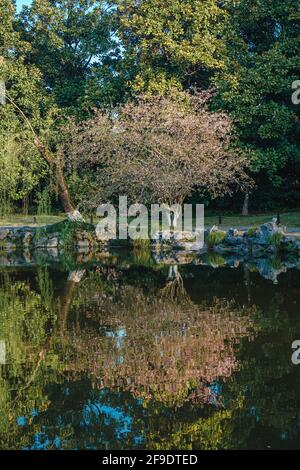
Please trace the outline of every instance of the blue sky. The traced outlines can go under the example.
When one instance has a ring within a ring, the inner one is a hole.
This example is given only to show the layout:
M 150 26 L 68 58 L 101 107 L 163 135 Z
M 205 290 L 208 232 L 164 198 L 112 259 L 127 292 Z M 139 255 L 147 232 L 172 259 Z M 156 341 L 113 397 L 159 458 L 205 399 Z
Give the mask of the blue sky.
M 23 5 L 27 5 L 31 3 L 31 0 L 18 0 L 16 1 L 18 10 L 20 10 L 20 9 Z

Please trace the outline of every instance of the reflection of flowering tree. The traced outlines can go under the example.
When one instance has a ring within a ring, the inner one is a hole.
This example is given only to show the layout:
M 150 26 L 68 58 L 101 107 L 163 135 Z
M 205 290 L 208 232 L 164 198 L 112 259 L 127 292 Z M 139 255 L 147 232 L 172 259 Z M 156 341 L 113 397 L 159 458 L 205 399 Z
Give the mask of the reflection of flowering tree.
M 299 320 L 292 324 L 286 313 L 286 296 L 274 296 L 272 305 L 262 313 L 255 309 L 238 307 L 230 302 L 216 300 L 208 306 L 173 299 L 162 294 L 150 269 L 152 278 L 145 282 L 146 270 L 142 280 L 143 288 L 132 285 L 141 283 L 139 270 L 130 273 L 103 266 L 83 277 L 77 272 L 70 275 L 59 303 L 47 270 L 40 268 L 36 277 L 37 291 L 27 282 L 0 279 L 0 327 L 7 346 L 7 365 L 1 366 L 0 387 L 0 447 L 69 448 L 93 446 L 100 448 L 109 442 L 110 448 L 130 448 L 137 446 L 154 449 L 228 448 L 263 447 L 265 436 L 256 430 L 262 426 L 269 430 L 268 439 L 278 445 L 277 436 L 282 444 L 299 443 L 299 421 L 295 413 L 300 405 L 298 372 L 280 346 L 290 344 L 299 329 Z M 258 340 L 254 347 L 248 343 L 258 331 L 263 334 L 263 341 Z M 222 380 L 239 369 L 233 380 Z M 236 350 L 234 345 L 241 341 L 242 345 Z M 58 316 L 55 329 L 55 312 Z
M 253 326 L 251 318 L 252 308 L 245 311 L 228 302 L 215 300 L 212 306 L 197 306 L 190 301 L 182 303 L 166 298 L 166 292 L 145 294 L 141 288 L 116 283 L 113 291 L 107 292 L 103 285 L 95 284 L 95 290 L 91 290 L 91 277 L 82 281 L 74 303 L 75 310 L 84 310 L 86 317 L 93 311 L 93 325 L 97 324 L 101 334 L 95 334 L 95 328 L 68 329 L 69 342 L 73 347 L 68 364 L 69 371 L 76 373 L 88 369 L 99 385 L 125 388 L 137 395 L 150 398 L 154 396 L 161 400 L 178 400 L 195 397 L 204 399 L 209 390 L 203 386 L 221 377 L 229 377 L 238 367 L 234 352 L 234 344 L 241 338 L 248 335 Z M 174 282 L 182 283 L 178 279 L 179 273 Z
M 163 297 L 170 301 L 177 301 L 181 303 L 181 304 L 186 303 L 190 303 L 191 300 L 184 286 L 183 280 L 178 268 L 178 265 L 170 265 L 169 269 L 169 273 L 166 285 L 164 287 L 161 292 Z

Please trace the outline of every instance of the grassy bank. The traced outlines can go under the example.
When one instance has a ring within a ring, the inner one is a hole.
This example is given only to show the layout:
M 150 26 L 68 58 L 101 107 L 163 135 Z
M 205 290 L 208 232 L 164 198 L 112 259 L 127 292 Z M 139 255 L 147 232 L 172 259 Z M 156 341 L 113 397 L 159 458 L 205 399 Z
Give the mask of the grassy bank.
M 264 223 L 270 221 L 274 217 L 276 217 L 276 212 L 272 212 L 274 213 L 251 215 L 247 216 L 235 215 L 228 215 L 222 216 L 222 224 L 220 225 L 217 215 L 211 216 L 205 216 L 205 225 L 211 226 L 215 224 L 221 228 L 234 227 L 249 227 L 258 226 Z M 280 219 L 281 223 L 289 228 L 300 228 L 300 211 L 280 213 Z
M 258 226 L 272 219 L 277 214 L 273 213 L 244 216 L 238 215 L 222 215 L 222 223 L 220 226 L 219 222 L 218 215 L 211 215 L 205 216 L 205 225 L 208 226 L 217 225 L 222 229 L 230 227 L 249 227 Z M 63 214 L 50 216 L 48 215 L 37 215 L 39 216 L 27 215 L 14 214 L 0 218 L 0 226 L 38 226 L 48 224 L 53 224 L 61 221 L 65 218 Z M 296 212 L 292 212 L 280 213 L 281 223 L 289 228 L 300 228 L 300 211 Z M 89 221 L 89 217 L 87 217 L 87 221 Z M 96 218 L 94 220 L 96 223 Z
M 39 216 L 27 215 L 14 214 L 0 217 L 0 226 L 39 226 L 49 224 L 53 224 L 61 221 L 65 218 L 63 214 L 58 216 L 54 215 L 37 215 Z

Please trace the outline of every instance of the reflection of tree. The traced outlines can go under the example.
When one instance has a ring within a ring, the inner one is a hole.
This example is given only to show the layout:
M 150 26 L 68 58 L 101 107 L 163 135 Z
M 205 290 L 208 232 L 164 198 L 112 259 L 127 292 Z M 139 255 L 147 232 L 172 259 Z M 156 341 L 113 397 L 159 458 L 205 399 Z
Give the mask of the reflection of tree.
M 140 270 L 132 272 L 103 266 L 83 276 L 73 273 L 58 296 L 47 270 L 40 267 L 34 283 L 10 279 L 7 275 L 0 279 L 0 315 L 1 337 L 7 344 L 7 365 L 1 365 L 0 386 L 0 448 L 31 447 L 35 445 L 70 447 L 87 446 L 118 448 L 142 447 L 159 449 L 264 447 L 267 441 L 278 447 L 298 444 L 300 427 L 296 410 L 300 409 L 300 383 L 298 369 L 290 363 L 290 345 L 299 333 L 299 319 L 287 317 L 284 293 L 273 297 L 273 303 L 262 312 L 257 308 L 245 307 L 220 299 L 198 305 L 186 300 L 182 278 L 176 279 L 176 271 L 166 282 L 179 282 L 178 294 L 169 296 L 157 283 L 151 270 L 147 271 L 147 282 L 142 286 Z M 34 444 L 35 438 L 43 432 L 40 442 Z
M 191 300 L 184 286 L 183 280 L 178 268 L 178 265 L 170 265 L 169 269 L 169 273 L 166 285 L 161 291 L 162 297 L 170 301 L 174 302 L 176 301 L 180 303 L 190 303 Z
M 46 378 L 45 371 L 51 362 L 51 358 L 45 358 L 45 353 L 49 346 L 49 328 L 54 319 L 52 299 L 53 289 L 46 270 L 40 269 L 37 275 L 38 292 L 32 291 L 28 283 L 20 281 L 13 281 L 6 275 L 2 276 L 0 294 L 0 316 L 1 336 L 6 346 L 6 364 L 1 365 L 0 392 L 1 399 L 0 428 L 0 448 L 13 448 L 15 439 L 23 441 L 23 436 L 17 425 L 17 417 L 28 416 L 37 407 L 41 409 L 47 405 L 48 399 L 44 391 L 45 384 L 49 377 Z
M 64 292 L 60 302 L 61 308 L 59 327 L 62 334 L 64 334 L 65 329 L 71 304 L 72 304 L 73 298 L 74 290 L 85 274 L 85 270 L 80 270 L 76 271 L 71 271 L 68 276 Z
M 190 301 L 183 304 L 174 299 L 188 299 L 180 274 L 175 270 L 175 279 L 167 281 L 167 287 L 161 293 L 155 292 L 146 293 L 140 288 L 117 283 L 106 286 L 95 279 L 95 273 L 81 282 L 75 298 L 73 308 L 82 310 L 84 305 L 86 318 L 81 320 L 81 331 L 70 325 L 68 330 L 69 342 L 73 347 L 68 367 L 75 374 L 88 369 L 102 386 L 115 386 L 125 388 L 140 396 L 162 400 L 181 401 L 190 397 L 205 400 L 205 385 L 219 377 L 229 377 L 238 367 L 232 342 L 248 334 L 253 325 L 251 317 L 253 309 L 242 311 L 229 302 L 216 301 L 210 306 L 197 306 Z M 89 327 L 89 315 L 92 310 L 93 328 Z M 95 333 L 99 328 L 101 335 Z M 169 283 L 173 284 L 169 290 Z

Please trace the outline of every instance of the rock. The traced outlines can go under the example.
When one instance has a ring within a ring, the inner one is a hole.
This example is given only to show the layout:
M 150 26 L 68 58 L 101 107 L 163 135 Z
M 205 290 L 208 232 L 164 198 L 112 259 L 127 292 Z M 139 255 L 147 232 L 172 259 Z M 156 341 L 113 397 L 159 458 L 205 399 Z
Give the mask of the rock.
M 272 264 L 269 259 L 265 258 L 261 258 L 257 260 L 256 261 L 256 265 L 261 276 L 271 281 L 275 284 L 278 284 L 278 280 L 277 278 L 281 273 L 285 273 L 287 270 L 286 266 L 283 264 L 279 265 L 275 268 Z
M 266 253 L 271 254 L 275 254 L 277 252 L 277 248 L 274 246 L 268 246 L 265 251 Z
M 31 242 L 33 238 L 33 236 L 32 232 L 25 232 L 23 239 L 23 245 L 28 246 Z
M 238 231 L 238 230 L 233 228 L 229 228 L 228 231 L 228 236 L 231 237 L 237 237 L 239 232 Z
M 271 220 L 273 221 L 260 225 L 262 226 L 258 229 L 257 234 L 255 238 L 257 238 L 261 244 L 268 244 L 269 242 L 270 236 L 276 233 L 281 233 L 279 234 L 284 235 L 285 232 L 284 227 L 276 225 L 276 219 Z
M 164 231 L 158 231 L 153 234 L 152 239 L 152 243 L 154 250 L 166 249 L 170 249 L 183 250 L 186 252 L 194 252 L 202 250 L 204 246 L 204 231 L 176 231 L 172 233 L 168 230 Z
M 198 234 L 198 233 L 187 231 L 176 231 L 178 232 L 174 232 L 173 237 L 175 242 L 196 242 Z
M 236 257 L 230 257 L 230 256 L 226 258 L 226 262 L 227 266 L 233 269 L 234 269 L 238 268 L 240 264 L 240 260 Z
M 265 251 L 265 247 L 262 245 L 256 244 L 252 246 L 250 254 L 251 255 L 254 257 L 261 257 Z
M 77 251 L 79 255 L 87 255 L 91 252 L 90 247 L 78 247 Z
M 34 240 L 34 246 L 37 248 L 42 248 L 46 247 L 48 242 L 48 238 L 44 237 L 40 237 Z
M 295 241 L 295 246 L 298 251 L 300 251 L 300 240 L 296 240 L 298 241 Z
M 245 240 L 243 236 L 231 235 L 227 234 L 224 239 L 224 243 L 225 243 L 231 246 L 241 245 L 245 243 Z
M 50 257 L 53 258 L 58 258 L 59 253 L 57 248 L 55 247 L 53 248 L 47 248 L 47 251 Z
M 25 262 L 25 263 L 30 264 L 32 262 L 32 258 L 31 254 L 28 249 L 25 249 L 22 254 L 23 254 L 23 255 Z
M 59 244 L 58 238 L 57 237 L 53 237 L 49 239 L 48 238 L 47 245 L 46 243 L 47 248 L 57 248 Z
M 10 232 L 10 230 L 8 229 L 0 229 L 0 241 L 4 240 L 5 239 L 9 236 Z
M 178 242 L 174 243 L 174 249 L 182 250 L 186 252 L 198 252 L 202 251 L 204 247 L 204 243 L 195 241 L 196 242 Z
M 155 240 L 160 240 L 164 242 L 170 242 L 173 237 L 172 238 L 172 233 L 168 230 L 162 230 L 164 231 L 156 232 L 156 233 L 153 238 Z
M 82 250 L 84 249 L 88 249 L 90 248 L 90 244 L 89 240 L 83 239 L 85 240 L 79 240 L 77 243 L 77 247 Z
M 6 252 L 10 252 L 15 251 L 17 247 L 16 246 L 14 243 L 10 242 L 5 242 L 3 247 Z

